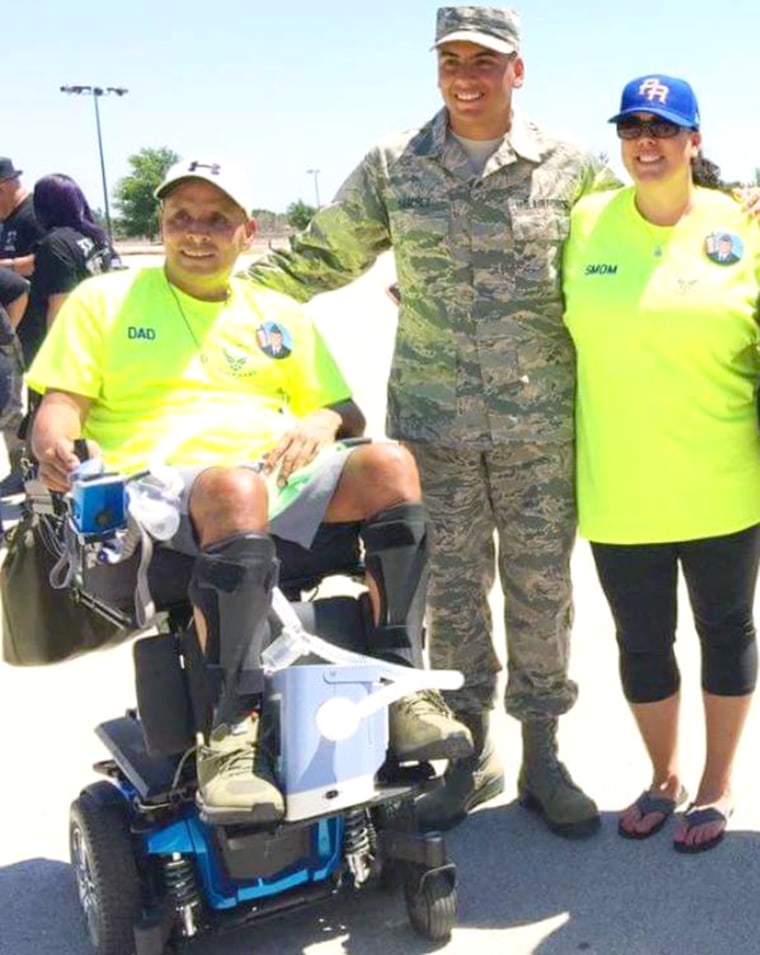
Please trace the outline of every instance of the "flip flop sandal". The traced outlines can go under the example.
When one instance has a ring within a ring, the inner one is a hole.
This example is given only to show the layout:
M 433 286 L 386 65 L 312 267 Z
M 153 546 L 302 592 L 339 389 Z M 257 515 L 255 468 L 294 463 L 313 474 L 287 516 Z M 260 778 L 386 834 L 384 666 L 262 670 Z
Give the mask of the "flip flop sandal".
M 710 850 L 720 843 L 724 838 L 727 824 L 732 811 L 726 814 L 715 807 L 695 808 L 692 804 L 684 814 L 684 819 L 687 833 L 695 828 L 712 823 L 722 823 L 723 827 L 719 833 L 710 839 L 697 843 L 691 844 L 674 840 L 673 847 L 675 851 L 685 854 L 694 854 Z
M 642 819 L 647 815 L 654 813 L 661 813 L 662 817 L 653 827 L 644 832 L 629 831 L 623 827 L 621 821 L 618 822 L 618 833 L 621 837 L 632 840 L 644 840 L 660 831 L 679 806 L 685 802 L 688 797 L 686 790 L 682 787 L 678 797 L 674 799 L 654 794 L 645 790 L 634 803 Z

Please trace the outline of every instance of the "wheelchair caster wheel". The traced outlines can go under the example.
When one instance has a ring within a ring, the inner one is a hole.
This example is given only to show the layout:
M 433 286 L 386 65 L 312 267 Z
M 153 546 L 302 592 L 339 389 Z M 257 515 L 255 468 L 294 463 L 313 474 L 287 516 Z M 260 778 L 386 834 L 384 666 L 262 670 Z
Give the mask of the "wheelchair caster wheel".
M 412 926 L 420 935 L 435 941 L 447 940 L 456 921 L 457 911 L 457 891 L 451 872 L 444 870 L 425 870 L 418 866 L 410 866 L 405 874 L 404 881 L 404 895 L 408 913 Z
M 70 855 L 89 938 L 96 955 L 121 955 L 134 950 L 134 927 L 141 914 L 140 882 L 132 847 L 127 817 L 122 798 L 111 784 L 102 782 L 87 787 L 72 804 L 70 812 Z

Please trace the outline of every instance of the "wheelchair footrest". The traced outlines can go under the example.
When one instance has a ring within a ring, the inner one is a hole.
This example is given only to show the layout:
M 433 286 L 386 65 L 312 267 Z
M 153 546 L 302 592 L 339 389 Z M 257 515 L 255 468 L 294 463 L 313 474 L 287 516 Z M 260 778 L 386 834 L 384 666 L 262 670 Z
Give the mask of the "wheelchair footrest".
M 144 802 L 164 801 L 172 791 L 179 760 L 152 756 L 147 751 L 141 724 L 137 719 L 130 717 L 121 717 L 99 724 L 96 728 L 96 734 L 110 752 L 116 764 Z

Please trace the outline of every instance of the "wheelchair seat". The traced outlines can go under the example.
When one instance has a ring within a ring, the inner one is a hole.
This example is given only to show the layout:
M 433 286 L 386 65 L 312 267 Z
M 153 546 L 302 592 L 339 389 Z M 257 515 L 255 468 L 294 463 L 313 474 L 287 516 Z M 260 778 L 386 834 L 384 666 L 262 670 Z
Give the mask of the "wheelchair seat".
M 289 600 L 300 600 L 302 592 L 314 589 L 326 576 L 343 575 L 356 579 L 364 576 L 358 536 L 358 524 L 321 525 L 310 550 L 294 542 L 274 537 L 280 564 L 278 585 Z M 83 566 L 81 574 L 81 594 L 96 609 L 108 613 L 109 608 L 123 616 L 125 624 L 135 630 L 139 627 L 134 617 L 134 596 L 140 555 L 139 549 L 122 564 Z M 194 561 L 194 557 L 157 544 L 148 569 L 148 583 L 157 611 L 181 611 L 182 606 L 187 604 L 187 592 Z

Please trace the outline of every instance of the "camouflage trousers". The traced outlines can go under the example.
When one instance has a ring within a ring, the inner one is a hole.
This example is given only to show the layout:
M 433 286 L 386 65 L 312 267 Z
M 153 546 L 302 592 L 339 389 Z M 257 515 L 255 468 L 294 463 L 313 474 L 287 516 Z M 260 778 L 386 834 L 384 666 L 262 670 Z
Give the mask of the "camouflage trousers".
M 21 345 L 16 335 L 12 333 L 12 339 L 0 345 L 0 427 L 9 457 L 22 447 L 22 442 L 17 436 L 17 432 L 23 418 L 23 385 L 24 363 Z
M 574 451 L 572 444 L 544 445 L 517 443 L 482 452 L 405 442 L 416 459 L 434 531 L 428 602 L 428 635 L 431 666 L 458 669 L 466 675 L 464 688 L 446 695 L 456 712 L 479 711 L 493 706 L 497 674 L 501 668 L 495 649 L 488 597 L 494 583 L 497 563 L 504 598 L 507 657 L 506 712 L 520 720 L 562 714 L 574 704 L 578 687 L 568 678 L 569 644 L 573 611 L 569 562 L 575 538 Z

